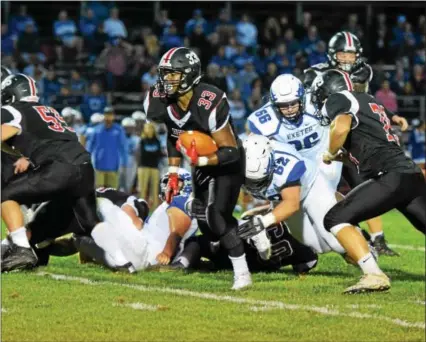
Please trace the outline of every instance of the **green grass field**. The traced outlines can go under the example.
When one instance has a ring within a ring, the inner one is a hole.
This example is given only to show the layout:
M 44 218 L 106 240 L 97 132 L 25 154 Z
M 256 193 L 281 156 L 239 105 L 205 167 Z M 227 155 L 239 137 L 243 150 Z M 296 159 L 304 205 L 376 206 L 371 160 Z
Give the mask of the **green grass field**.
M 387 238 L 401 254 L 400 258 L 381 257 L 380 265 L 392 279 L 392 289 L 386 293 L 347 296 L 342 294 L 343 289 L 358 280 L 361 271 L 346 264 L 341 257 L 330 254 L 320 257 L 319 266 L 304 278 L 294 276 L 288 268 L 273 274 L 254 273 L 254 287 L 242 292 L 231 292 L 232 272 L 186 274 L 179 272 L 168 273 L 150 272 L 128 275 L 113 273 L 93 265 L 78 265 L 77 256 L 52 259 L 50 265 L 32 272 L 2 275 L 2 341 L 241 341 L 425 341 L 425 238 L 396 212 L 391 212 L 384 217 Z

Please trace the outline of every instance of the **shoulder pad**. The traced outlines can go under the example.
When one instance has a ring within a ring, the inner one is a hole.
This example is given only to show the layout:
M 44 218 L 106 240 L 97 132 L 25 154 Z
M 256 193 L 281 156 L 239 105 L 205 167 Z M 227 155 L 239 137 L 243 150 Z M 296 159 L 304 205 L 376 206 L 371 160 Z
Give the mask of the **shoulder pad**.
M 161 120 L 162 116 L 167 114 L 167 106 L 166 102 L 163 102 L 157 89 L 156 86 L 152 86 L 150 89 L 143 102 L 143 107 L 148 119 L 154 121 Z
M 269 137 L 274 135 L 279 132 L 280 125 L 280 121 L 277 117 L 273 109 L 272 108 L 270 102 L 248 116 L 248 119 L 250 127 L 250 130 L 254 133 Z

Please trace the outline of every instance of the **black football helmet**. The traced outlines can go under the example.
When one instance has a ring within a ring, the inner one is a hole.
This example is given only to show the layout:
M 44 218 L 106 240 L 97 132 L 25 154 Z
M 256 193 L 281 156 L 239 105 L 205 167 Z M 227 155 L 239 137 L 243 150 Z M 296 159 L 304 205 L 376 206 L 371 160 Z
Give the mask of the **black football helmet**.
M 10 75 L 3 80 L 1 86 L 1 101 L 2 105 L 10 104 L 17 101 L 21 101 L 38 102 L 37 89 L 35 80 L 32 78 L 23 74 L 17 74 L 13 75 Z
M 315 78 L 312 84 L 311 90 L 312 94 L 311 101 L 320 112 L 325 100 L 332 94 L 345 90 L 349 91 L 353 91 L 353 84 L 348 73 L 335 69 L 330 69 L 319 75 Z
M 363 51 L 361 44 L 358 38 L 353 34 L 346 31 L 342 31 L 335 34 L 330 40 L 328 44 L 328 58 L 332 66 L 340 69 L 349 73 L 356 62 L 360 57 Z M 354 63 L 342 63 L 337 60 L 337 52 L 351 52 L 355 53 L 356 58 Z
M 157 88 L 161 96 L 170 97 L 177 97 L 182 95 L 191 90 L 194 86 L 198 84 L 201 78 L 201 66 L 200 59 L 194 51 L 188 48 L 182 47 L 177 47 L 169 50 L 163 55 L 158 66 L 158 75 Z M 180 79 L 176 80 L 166 80 L 165 78 L 168 73 L 177 73 L 181 73 Z
M 1 66 L 1 82 L 8 76 L 12 74 L 12 72 L 7 68 L 3 66 Z

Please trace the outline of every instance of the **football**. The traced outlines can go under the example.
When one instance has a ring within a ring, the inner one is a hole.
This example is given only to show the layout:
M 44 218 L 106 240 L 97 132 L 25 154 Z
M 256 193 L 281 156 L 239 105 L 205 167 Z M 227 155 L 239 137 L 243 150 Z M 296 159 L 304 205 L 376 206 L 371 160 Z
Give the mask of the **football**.
M 187 151 L 190 149 L 192 141 L 195 141 L 195 145 L 198 156 L 208 156 L 216 152 L 218 148 L 215 141 L 208 135 L 204 133 L 197 131 L 187 131 L 181 134 L 180 133 L 178 140 L 180 145 L 184 147 Z

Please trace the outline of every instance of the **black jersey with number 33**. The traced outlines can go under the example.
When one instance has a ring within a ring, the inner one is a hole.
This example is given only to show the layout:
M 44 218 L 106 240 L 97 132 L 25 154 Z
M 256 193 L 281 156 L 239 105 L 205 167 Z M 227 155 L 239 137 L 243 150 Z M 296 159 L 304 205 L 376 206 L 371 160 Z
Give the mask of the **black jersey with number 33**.
M 196 130 L 209 135 L 223 128 L 230 120 L 229 107 L 225 93 L 216 87 L 205 83 L 201 83 L 194 87 L 194 92 L 188 109 L 186 112 L 180 109 L 176 102 L 161 98 L 158 91 L 155 86 L 151 88 L 144 101 L 144 109 L 149 120 L 166 123 L 168 131 L 168 147 L 169 157 L 180 157 L 171 146 L 175 146 L 178 136 L 185 131 Z
M 391 123 L 389 118 L 392 114 L 372 96 L 366 93 L 344 91 L 330 95 L 323 108 L 323 113 L 329 116 L 331 120 L 340 114 L 347 114 L 352 116 L 352 127 L 344 146 L 349 154 L 349 158 L 358 168 L 360 174 L 364 177 L 373 177 L 383 172 L 420 172 L 414 162 L 409 158 L 405 154 L 399 143 L 399 139 L 391 127 Z
M 1 124 L 6 124 L 18 128 L 21 132 L 7 141 L 11 145 L 12 145 L 24 155 L 29 158 L 37 164 L 41 164 L 51 160 L 73 162 L 85 160 L 90 161 L 90 155 L 78 141 L 77 135 L 72 128 L 67 125 L 65 121 L 55 109 L 36 102 L 15 102 L 15 103 L 1 107 Z

